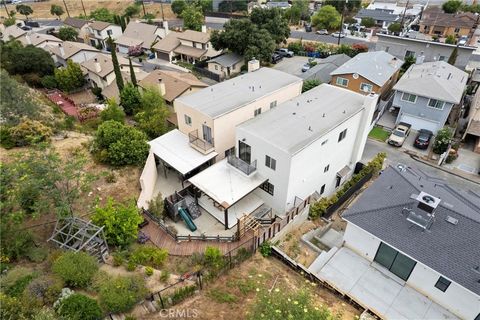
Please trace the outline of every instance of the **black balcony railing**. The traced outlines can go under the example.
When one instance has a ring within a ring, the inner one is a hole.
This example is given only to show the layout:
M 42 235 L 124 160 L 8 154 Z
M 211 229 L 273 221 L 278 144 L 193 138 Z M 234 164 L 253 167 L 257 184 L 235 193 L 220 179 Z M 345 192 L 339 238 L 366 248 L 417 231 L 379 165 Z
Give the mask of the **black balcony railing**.
M 206 141 L 199 137 L 198 133 L 198 129 L 196 129 L 188 134 L 190 144 L 200 149 L 205 152 L 207 152 L 213 150 L 214 146 L 214 142 L 213 137 L 211 141 L 211 142 Z
M 251 163 L 250 164 L 239 158 L 233 155 L 229 155 L 227 158 L 227 162 L 234 167 L 242 172 L 247 175 L 249 175 L 256 171 L 256 160 Z

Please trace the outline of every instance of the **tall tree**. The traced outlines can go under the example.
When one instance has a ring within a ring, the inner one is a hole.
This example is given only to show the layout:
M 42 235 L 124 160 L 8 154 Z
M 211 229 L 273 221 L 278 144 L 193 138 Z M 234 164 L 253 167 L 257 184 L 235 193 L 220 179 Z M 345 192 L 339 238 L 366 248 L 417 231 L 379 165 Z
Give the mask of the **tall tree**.
M 58 19 L 60 16 L 64 14 L 64 10 L 63 9 L 60 5 L 52 4 L 51 7 L 50 11 L 51 15 L 56 15 Z
M 286 41 L 290 34 L 290 30 L 289 28 L 287 19 L 283 15 L 282 9 L 277 8 L 267 9 L 258 8 L 254 8 L 250 16 L 250 20 L 260 29 L 264 29 L 268 31 L 277 44 L 279 44 Z
M 167 119 L 170 114 L 170 111 L 166 105 L 162 95 L 156 87 L 151 87 L 144 90 L 141 100 L 142 111 L 135 114 L 135 119 L 138 123 L 138 128 L 141 130 L 151 139 L 161 136 L 169 130 Z
M 361 6 L 361 0 L 350 0 L 347 2 L 344 0 L 326 0 L 323 2 L 323 6 L 328 5 L 334 6 L 337 10 L 339 12 L 343 12 L 345 9 L 350 12 L 360 8 Z
M 59 29 L 58 36 L 61 40 L 66 41 L 74 41 L 77 39 L 78 35 L 78 31 L 75 29 L 69 26 L 64 26 Z
M 204 22 L 204 16 L 202 12 L 201 8 L 195 5 L 191 4 L 192 5 L 187 5 L 184 9 L 182 13 L 182 17 L 184 22 L 184 28 L 197 31 L 201 31 L 202 26 Z
M 453 66 L 455 65 L 458 54 L 458 44 L 453 50 L 447 62 L 451 65 Z
M 132 63 L 131 59 L 129 59 L 129 67 L 131 79 L 132 84 L 136 87 L 137 87 L 137 81 L 136 77 Z
M 28 15 L 31 15 L 33 13 L 33 9 L 30 6 L 22 4 L 18 4 L 16 7 L 16 11 L 21 14 L 24 15 L 28 20 Z
M 340 26 L 341 22 L 341 16 L 335 7 L 330 5 L 326 5 L 321 7 L 321 8 L 316 14 L 312 16 L 312 25 L 320 29 L 330 29 L 328 30 L 336 29 Z
M 69 59 L 66 67 L 60 68 L 55 69 L 55 79 L 57 83 L 59 88 L 64 91 L 69 92 L 73 91 L 73 90 L 81 87 L 85 84 L 85 80 L 80 65 L 76 63 Z
M 123 89 L 120 93 L 120 103 L 124 109 L 125 113 L 128 115 L 134 115 L 139 112 L 142 107 L 141 100 L 141 96 L 137 88 L 131 83 L 127 83 Z
M 31 73 L 39 75 L 41 77 L 45 75 L 53 74 L 55 66 L 53 59 L 48 52 L 40 48 L 29 45 L 25 47 L 17 40 L 5 42 L 0 42 L 0 50 L 1 54 L 0 57 L 1 67 L 8 71 L 11 74 L 18 74 L 23 75 Z
M 171 5 L 171 8 L 173 12 L 177 17 L 181 17 L 183 11 L 187 5 L 186 1 L 184 0 L 174 0 Z
M 443 3 L 442 8 L 443 9 L 445 13 L 455 13 L 460 9 L 462 5 L 462 1 L 458 0 L 450 0 Z
M 110 36 L 107 41 L 109 46 L 111 50 L 111 54 L 112 62 L 116 79 L 116 82 L 119 92 L 123 92 L 122 91 L 124 87 L 124 83 L 120 69 L 117 56 L 116 53 L 116 45 L 112 38 Z

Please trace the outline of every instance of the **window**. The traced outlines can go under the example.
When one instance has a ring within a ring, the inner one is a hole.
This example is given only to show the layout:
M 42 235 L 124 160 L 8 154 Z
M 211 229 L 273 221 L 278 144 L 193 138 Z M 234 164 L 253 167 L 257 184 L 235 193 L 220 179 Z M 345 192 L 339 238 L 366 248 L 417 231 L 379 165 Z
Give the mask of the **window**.
M 235 155 L 235 147 L 233 147 L 231 148 L 226 150 L 225 153 L 225 157 L 227 157 L 231 155 Z
M 336 84 L 342 86 L 347 87 L 348 85 L 349 80 L 341 77 L 337 77 L 336 80 Z
M 277 106 L 277 101 L 276 100 L 270 103 L 270 109 L 271 109 Z
M 338 188 L 341 184 L 342 177 L 338 175 L 337 174 L 336 179 L 335 188 Z
M 445 292 L 448 288 L 451 283 L 452 282 L 445 278 L 440 276 L 438 280 L 435 285 L 435 287 L 443 292 Z
M 343 130 L 342 132 L 340 132 L 338 140 L 339 143 L 341 141 L 346 137 L 347 129 Z
M 215 70 L 218 70 L 218 65 L 215 65 Z
M 113 33 L 112 30 L 107 30 L 107 33 L 110 37 Z
M 458 33 L 460 30 L 460 28 L 455 28 L 454 31 L 456 33 Z
M 211 144 L 212 144 L 213 140 L 212 131 L 210 127 L 204 124 L 202 125 L 203 139 L 203 140 Z
M 441 101 L 434 99 L 430 99 L 428 103 L 428 106 L 433 108 L 443 110 L 444 104 L 446 104 L 442 101 Z
M 371 92 L 373 90 L 373 86 L 370 84 L 365 83 L 361 83 L 360 86 L 360 90 L 363 92 Z
M 254 114 L 255 117 L 261 114 L 261 108 L 257 108 L 259 109 L 255 109 Z
M 99 37 L 101 34 L 101 33 L 98 29 L 97 32 L 96 32 Z
M 189 118 L 189 116 L 185 114 L 184 117 L 185 121 L 185 125 L 186 124 L 191 126 L 192 124 L 192 120 L 190 116 Z
M 321 144 L 322 146 L 325 145 L 328 141 L 328 139 L 324 140 Z
M 416 102 L 417 96 L 409 93 L 403 92 L 401 98 L 402 102 L 403 101 L 414 103 Z
M 271 168 L 273 170 L 277 169 L 276 168 L 276 160 L 267 155 L 265 157 L 265 166 Z
M 328 164 L 325 168 L 324 166 L 324 173 L 328 172 L 329 170 L 329 166 Z
M 444 56 L 439 56 L 439 59 L 437 60 L 441 61 L 445 61 L 446 59 L 446 57 Z
M 274 194 L 274 185 L 272 184 L 267 181 L 268 182 L 266 182 L 261 185 L 261 189 L 262 189 L 268 193 L 273 196 Z
M 325 186 L 325 184 L 323 185 L 322 186 L 320 190 L 320 195 L 322 195 L 325 191 L 326 184 Z
M 405 54 L 405 58 L 411 57 L 415 57 L 416 55 L 414 51 L 411 51 L 407 50 Z
M 375 256 L 374 261 L 378 263 L 386 268 L 394 274 L 406 282 L 416 264 L 416 262 L 408 257 L 402 254 L 393 248 L 389 246 L 382 242 L 379 247 Z
M 251 147 L 247 144 L 241 141 L 239 141 L 239 158 L 244 161 L 250 164 L 251 158 Z

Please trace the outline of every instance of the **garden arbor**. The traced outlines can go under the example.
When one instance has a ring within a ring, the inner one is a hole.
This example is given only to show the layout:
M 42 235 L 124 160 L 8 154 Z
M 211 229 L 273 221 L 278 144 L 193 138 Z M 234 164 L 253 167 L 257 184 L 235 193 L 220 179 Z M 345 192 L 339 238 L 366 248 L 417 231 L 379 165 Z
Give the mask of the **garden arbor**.
M 103 230 L 104 227 L 97 226 L 88 221 L 75 217 L 69 217 L 57 221 L 52 236 L 47 240 L 55 243 L 60 248 L 70 250 L 75 252 L 84 251 L 90 255 L 98 259 L 99 262 L 105 262 L 109 252 L 108 247 Z

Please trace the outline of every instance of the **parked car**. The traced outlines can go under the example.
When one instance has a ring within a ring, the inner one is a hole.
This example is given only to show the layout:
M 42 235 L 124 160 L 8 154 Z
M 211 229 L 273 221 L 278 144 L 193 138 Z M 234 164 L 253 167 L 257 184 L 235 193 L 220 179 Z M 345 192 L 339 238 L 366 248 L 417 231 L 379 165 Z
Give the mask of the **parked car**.
M 407 123 L 401 122 L 400 122 L 393 131 L 388 140 L 388 144 L 392 145 L 393 146 L 401 147 L 405 141 L 410 132 L 411 125 Z
M 320 35 L 326 35 L 330 34 L 328 32 L 328 30 L 324 29 L 319 29 L 321 30 L 317 30 L 316 33 Z
M 40 24 L 38 22 L 34 21 L 25 21 L 25 25 L 33 28 L 39 28 L 40 26 Z
M 335 32 L 330 35 L 333 37 L 337 38 L 341 37 L 339 38 L 343 38 L 345 37 L 345 33 L 341 32 L 343 33 L 337 32 Z
M 305 27 L 305 32 L 312 32 L 312 28 L 311 24 L 306 24 Z
M 289 50 L 286 48 L 282 48 L 278 49 L 274 52 L 282 56 L 283 57 L 289 57 L 289 58 L 294 56 L 294 52 Z
M 430 143 L 433 134 L 430 130 L 422 129 L 420 130 L 419 130 L 416 138 L 414 142 L 414 146 L 420 149 L 427 149 Z
M 273 53 L 271 58 L 271 62 L 274 64 L 275 64 L 282 60 L 283 58 L 280 54 L 276 53 Z
M 462 46 L 466 45 L 468 40 L 468 36 L 463 36 L 459 39 L 458 44 L 458 45 L 462 45 Z
M 25 31 L 29 31 L 32 30 L 32 27 L 25 25 L 26 26 L 22 26 L 21 29 Z
M 304 72 L 308 71 L 311 67 L 312 66 L 308 63 L 307 63 L 303 65 L 301 71 Z

